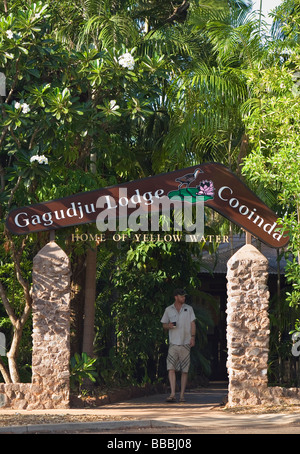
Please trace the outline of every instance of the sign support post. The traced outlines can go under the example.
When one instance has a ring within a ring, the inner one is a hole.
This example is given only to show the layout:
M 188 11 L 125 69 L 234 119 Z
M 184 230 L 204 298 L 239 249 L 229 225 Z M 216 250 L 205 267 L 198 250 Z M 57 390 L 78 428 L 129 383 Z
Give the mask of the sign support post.
M 251 244 L 252 240 L 252 236 L 247 230 L 246 232 L 246 244 Z

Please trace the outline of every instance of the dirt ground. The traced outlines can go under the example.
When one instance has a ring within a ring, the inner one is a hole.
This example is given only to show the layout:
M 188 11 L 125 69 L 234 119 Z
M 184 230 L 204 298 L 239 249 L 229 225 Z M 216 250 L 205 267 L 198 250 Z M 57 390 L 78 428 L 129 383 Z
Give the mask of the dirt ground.
M 218 410 L 219 409 L 223 411 L 228 412 L 228 414 L 245 414 L 252 415 L 250 414 L 256 415 L 261 414 L 292 413 L 300 413 L 300 406 L 296 405 L 283 405 L 279 406 L 262 406 L 254 407 L 248 406 L 250 407 L 239 407 L 227 408 L 217 407 L 213 410 Z
M 46 424 L 53 424 L 83 422 L 93 422 L 110 421 L 131 420 L 135 418 L 127 417 L 118 417 L 95 415 L 51 415 L 47 414 L 41 415 L 35 415 L 19 414 L 16 410 L 16 413 L 12 415 L 0 415 L 0 427 L 15 426 L 27 425 Z

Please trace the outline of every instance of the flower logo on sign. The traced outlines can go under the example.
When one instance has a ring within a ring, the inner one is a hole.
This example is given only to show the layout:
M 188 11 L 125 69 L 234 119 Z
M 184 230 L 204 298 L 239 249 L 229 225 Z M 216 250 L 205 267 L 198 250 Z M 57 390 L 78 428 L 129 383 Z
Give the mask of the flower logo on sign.
M 197 187 L 198 191 L 196 194 L 196 196 L 202 196 L 204 199 L 204 201 L 213 199 L 214 197 L 214 191 L 215 189 L 212 181 L 210 180 L 202 180 L 198 186 Z

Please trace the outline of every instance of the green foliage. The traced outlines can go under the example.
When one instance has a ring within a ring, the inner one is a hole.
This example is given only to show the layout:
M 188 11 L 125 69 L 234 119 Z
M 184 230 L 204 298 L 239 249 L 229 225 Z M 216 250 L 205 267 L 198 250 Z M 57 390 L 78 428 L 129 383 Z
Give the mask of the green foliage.
M 95 364 L 97 360 L 96 358 L 90 358 L 87 354 L 83 352 L 81 356 L 77 353 L 71 358 L 70 363 L 70 386 L 74 391 L 78 386 L 79 390 L 80 390 L 85 381 L 88 380 L 94 382 L 96 381 L 97 373 Z
M 170 107 L 175 114 L 171 115 L 170 128 L 163 145 L 163 150 L 168 157 L 170 168 L 175 165 L 182 166 L 203 161 L 219 161 L 235 168 L 244 131 L 241 114 L 240 107 L 247 99 L 249 94 L 243 69 L 255 64 L 257 57 L 254 48 L 259 48 L 262 55 L 264 50 L 258 38 L 258 23 L 237 7 L 229 8 L 227 4 L 219 2 L 218 7 L 214 4 L 197 5 L 188 19 L 186 25 L 189 29 L 190 33 L 200 39 L 198 50 L 199 58 L 192 59 L 174 79 L 168 93 L 172 101 Z
M 268 375 L 269 383 L 287 386 L 299 386 L 299 377 L 296 371 L 296 364 L 299 360 L 292 355 L 292 340 L 290 334 L 292 334 L 291 329 L 292 326 L 298 326 L 297 318 L 298 314 L 298 307 L 290 307 L 287 296 L 290 289 L 289 286 L 285 286 L 281 291 L 279 295 L 274 296 L 270 301 L 269 313 L 270 323 L 269 357 L 268 362 Z
M 168 78 L 171 60 L 168 55 L 160 55 L 154 50 L 151 56 L 138 56 L 136 47 L 123 44 L 121 39 L 112 46 L 105 47 L 101 39 L 97 45 L 93 42 L 80 45 L 74 51 L 65 41 L 57 41 L 53 28 L 53 15 L 59 5 L 51 6 L 40 2 L 11 12 L 2 18 L 2 44 L 0 48 L 0 70 L 5 71 L 7 88 L 12 87 L 2 106 L 1 164 L 6 176 L 5 192 L 9 195 L 13 189 L 14 204 L 21 205 L 36 202 L 41 199 L 57 197 L 57 188 L 64 182 L 71 183 L 68 191 L 65 184 L 64 195 L 91 189 L 108 184 L 110 175 L 126 179 L 137 178 L 150 170 L 147 160 L 161 139 L 161 127 L 157 132 L 157 141 L 152 133 L 159 117 L 163 120 L 164 114 L 160 107 L 159 99 L 162 95 L 160 83 Z M 89 172 L 89 162 L 90 152 L 96 155 L 96 173 Z M 101 28 L 102 14 L 94 17 L 94 22 Z M 90 184 L 83 184 L 83 173 L 87 173 Z M 128 31 L 120 27 L 120 33 L 123 38 Z M 134 61 L 131 65 L 125 55 L 133 56 Z M 91 35 L 88 21 L 84 26 Z M 45 157 L 44 161 L 37 161 L 37 157 Z M 145 134 L 151 137 L 151 141 L 144 138 Z
M 299 310 L 300 298 L 300 203 L 299 196 L 300 192 L 299 177 L 300 168 L 299 149 L 299 94 L 298 81 L 299 61 L 298 50 L 289 51 L 289 59 L 280 44 L 278 49 L 273 45 L 274 51 L 280 53 L 272 67 L 247 72 L 248 82 L 252 97 L 243 107 L 246 129 L 251 145 L 251 152 L 244 161 L 243 172 L 254 185 L 260 184 L 266 195 L 271 190 L 275 197 L 273 207 L 280 217 L 279 221 L 283 225 L 282 232 L 289 235 L 290 241 L 287 249 L 281 252 L 287 259 L 285 274 L 287 286 L 277 299 L 277 303 L 271 301 L 270 315 L 271 329 L 270 342 L 269 375 L 272 382 L 281 384 L 289 382 L 289 385 L 299 386 L 299 377 L 293 372 L 297 358 L 293 357 L 291 351 L 292 343 L 290 335 L 293 333 L 292 326 L 298 331 L 299 324 L 296 318 Z M 289 364 L 289 376 L 285 375 L 284 367 Z M 279 14 L 283 17 L 283 8 Z M 285 46 L 290 45 L 285 40 Z
M 291 237 L 287 253 L 288 263 L 286 270 L 287 281 L 293 286 L 293 292 L 286 295 L 291 305 L 299 305 L 300 301 L 299 274 L 300 226 L 300 201 L 299 196 L 300 192 L 299 175 L 300 170 L 299 139 L 299 95 L 297 86 L 294 79 L 294 74 L 298 67 L 298 59 L 294 59 L 283 65 L 278 64 L 271 69 L 249 73 L 250 85 L 256 98 L 252 102 L 247 104 L 245 111 L 245 122 L 250 139 L 252 143 L 253 151 L 244 161 L 243 171 L 254 183 L 261 182 L 265 188 L 272 188 L 277 195 L 278 206 L 277 211 L 281 210 L 283 230 Z

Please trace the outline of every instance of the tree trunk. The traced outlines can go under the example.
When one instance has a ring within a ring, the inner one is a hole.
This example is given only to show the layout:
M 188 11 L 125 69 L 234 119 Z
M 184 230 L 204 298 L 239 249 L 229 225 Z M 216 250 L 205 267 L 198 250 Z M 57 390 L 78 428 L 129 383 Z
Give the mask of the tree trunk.
M 70 320 L 71 326 L 71 357 L 76 353 L 81 353 L 82 349 L 83 339 L 84 308 L 85 298 L 85 258 L 83 254 L 80 255 L 74 254 L 71 261 L 72 263 L 71 296 L 71 300 L 70 304 L 71 308 Z
M 3 364 L 0 364 L 0 370 L 6 383 L 7 382 L 18 383 L 20 380 L 17 365 L 17 357 L 19 352 L 19 348 L 22 336 L 23 329 L 31 311 L 32 304 L 32 300 L 29 283 L 23 277 L 20 264 L 21 256 L 25 243 L 24 241 L 21 248 L 17 251 L 15 245 L 12 240 L 10 234 L 6 231 L 6 235 L 9 240 L 16 271 L 16 276 L 24 292 L 25 305 L 23 311 L 19 317 L 19 319 L 16 315 L 13 307 L 8 299 L 6 292 L 1 282 L 0 283 L 0 297 L 11 322 L 14 330 L 13 338 L 10 350 L 7 353 L 9 373 L 10 377 L 8 377 L 6 368 L 2 368 Z
M 7 354 L 9 368 L 10 376 L 13 384 L 14 383 L 19 383 L 20 379 L 17 367 L 17 357 L 16 359 L 17 354 L 17 350 L 16 348 L 12 348 Z M 15 344 L 19 344 L 20 339 L 21 339 L 19 335 L 17 334 L 15 342 L 17 343 Z M 15 339 L 15 334 L 14 337 Z
M 96 274 L 97 252 L 96 247 L 93 249 L 89 248 L 87 252 L 86 261 L 86 272 L 85 295 L 84 324 L 83 339 L 83 344 L 82 351 L 86 353 L 90 356 L 94 356 L 93 342 L 94 344 L 94 328 L 95 310 L 96 288 Z
M 94 330 L 95 310 L 96 288 L 96 279 L 97 257 L 97 247 L 95 244 L 95 249 L 89 248 L 87 252 L 86 259 L 86 272 L 85 295 L 84 321 L 83 338 L 83 344 L 82 351 L 86 353 L 90 356 L 94 356 L 94 351 L 93 347 L 94 339 Z M 90 152 L 90 169 L 92 173 L 96 174 L 96 165 L 97 157 L 96 153 Z
M 243 159 L 247 156 L 248 152 L 249 144 L 249 138 L 247 134 L 243 134 L 241 141 L 239 153 L 237 160 L 237 173 L 240 178 L 243 179 L 242 173 L 241 172 L 243 164 Z
M 10 375 L 7 369 L 3 363 L 1 357 L 0 358 L 0 373 L 2 374 L 5 384 L 12 383 L 10 376 Z
M 298 226 L 300 223 L 300 203 L 298 200 L 297 202 L 297 214 Z M 299 249 L 297 253 L 298 257 L 298 264 L 300 264 L 300 251 Z

